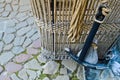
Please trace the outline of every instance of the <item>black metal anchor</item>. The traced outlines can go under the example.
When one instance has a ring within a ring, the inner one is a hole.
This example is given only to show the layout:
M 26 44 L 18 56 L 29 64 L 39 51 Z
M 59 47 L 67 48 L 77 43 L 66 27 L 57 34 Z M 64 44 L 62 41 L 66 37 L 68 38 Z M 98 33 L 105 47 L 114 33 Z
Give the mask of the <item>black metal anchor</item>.
M 106 6 L 106 5 L 103 4 L 99 6 L 98 11 L 95 17 L 95 22 L 94 20 L 93 25 L 91 31 L 90 31 L 88 36 L 83 47 L 81 52 L 79 56 L 75 55 L 72 51 L 71 49 L 67 48 L 65 50 L 70 56 L 71 58 L 80 64 L 82 64 L 84 66 L 96 69 L 103 69 L 108 68 L 107 64 L 99 63 L 95 64 L 91 64 L 87 62 L 84 61 L 86 55 L 91 45 L 95 35 L 96 35 L 96 33 L 98 30 L 101 23 L 103 23 L 104 20 L 106 15 L 110 12 L 109 11 Z

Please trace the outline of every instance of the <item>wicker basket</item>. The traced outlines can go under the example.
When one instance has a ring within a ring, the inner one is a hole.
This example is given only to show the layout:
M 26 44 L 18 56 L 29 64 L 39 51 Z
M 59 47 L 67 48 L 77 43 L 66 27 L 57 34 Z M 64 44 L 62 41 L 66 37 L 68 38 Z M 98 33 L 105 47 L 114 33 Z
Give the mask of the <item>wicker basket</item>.
M 77 51 L 81 49 L 91 28 L 94 18 L 94 16 L 95 14 L 100 1 L 98 0 L 89 0 L 86 7 L 83 20 L 84 24 L 83 23 L 84 28 L 80 37 L 80 39 L 78 42 L 74 42 L 74 43 L 68 40 L 67 35 L 68 37 L 68 32 L 70 28 L 70 24 L 72 17 L 72 9 L 74 8 L 73 1 L 75 0 L 31 0 L 32 10 L 37 24 L 40 29 L 41 41 L 41 46 L 46 49 L 48 50 L 52 53 L 54 57 L 51 58 L 56 59 L 67 59 L 69 58 L 64 51 L 65 46 L 66 47 L 70 47 L 75 51 Z M 112 10 L 112 11 L 109 16 L 105 19 L 104 23 L 100 26 L 99 30 L 96 35 L 95 37 L 98 39 L 98 47 L 99 57 L 102 58 L 104 54 L 103 54 L 106 50 L 113 42 L 120 33 L 120 0 L 109 0 L 109 5 Z

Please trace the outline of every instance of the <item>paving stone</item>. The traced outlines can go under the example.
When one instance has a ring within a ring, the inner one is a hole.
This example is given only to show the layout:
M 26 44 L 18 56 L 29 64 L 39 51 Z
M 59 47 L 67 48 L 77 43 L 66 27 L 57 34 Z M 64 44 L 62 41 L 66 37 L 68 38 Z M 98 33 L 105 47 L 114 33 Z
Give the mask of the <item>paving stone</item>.
M 58 76 L 57 75 L 56 79 L 53 80 L 70 80 L 69 76 L 67 75 L 60 76 L 62 75 Z
M 15 22 L 12 18 L 12 20 L 7 20 L 7 27 L 14 27 L 15 26 Z
M 38 29 L 34 28 L 25 35 L 29 38 L 32 36 L 36 33 L 37 33 L 37 30 Z
M 13 53 L 11 52 L 4 52 L 6 53 L 2 53 L 0 56 L 0 64 L 2 65 L 6 63 L 14 57 Z
M 41 70 L 37 70 L 36 73 L 37 73 L 37 77 L 38 79 L 41 74 Z
M 54 61 L 50 61 L 46 63 L 43 67 L 44 71 L 43 69 L 43 74 L 54 74 L 58 71 L 59 67 L 59 64 Z
M 25 0 L 20 0 L 20 5 L 30 5 L 30 1 L 29 0 L 23 1 Z
M 85 80 L 85 73 L 84 66 L 82 66 L 80 65 L 77 70 L 77 71 L 76 75 L 79 80 L 82 79 L 80 80 Z
M 3 67 L 1 65 L 0 68 L 0 73 L 3 71 Z
M 34 24 L 34 22 L 35 22 L 33 17 L 31 17 L 27 19 L 27 23 L 30 25 Z
M 13 1 L 11 0 L 6 0 L 6 3 L 11 3 Z
M 12 33 L 16 32 L 16 29 L 14 28 L 7 28 L 5 31 L 5 33 L 9 33 L 7 34 Z
M 31 54 L 35 55 L 39 53 L 39 50 L 37 49 L 33 49 L 35 48 L 28 47 L 27 49 L 27 53 L 30 54 Z
M 3 17 L 8 17 L 10 13 L 9 11 L 4 11 L 2 14 Z
M 47 61 L 47 59 L 43 56 L 45 55 L 40 54 L 37 58 L 40 63 L 46 63 Z
M 19 5 L 12 5 L 12 7 L 14 11 L 18 11 Z
M 12 11 L 9 16 L 11 18 L 17 17 L 16 16 L 18 13 L 18 11 Z
M 28 15 L 23 17 L 18 18 L 19 21 L 25 21 L 29 16 Z
M 24 41 L 23 48 L 24 48 L 28 47 L 32 42 L 33 41 L 29 38 L 28 38 Z
M 34 59 L 30 61 L 25 64 L 24 67 L 28 69 L 33 69 L 38 70 L 42 70 L 42 68 L 36 59 Z M 34 64 L 34 65 L 33 66 L 33 64 Z
M 21 70 L 22 69 L 22 65 L 14 63 L 15 62 L 9 62 L 9 63 L 5 65 L 5 68 L 8 73 L 14 73 Z
M 30 5 L 23 5 L 22 7 L 21 5 L 19 11 L 22 12 L 27 11 L 31 9 Z
M 27 74 L 29 75 L 29 80 L 35 80 L 36 76 L 37 78 L 37 73 L 36 72 L 31 70 L 27 70 Z
M 27 37 L 16 37 L 13 43 L 15 47 L 16 46 L 21 46 L 24 42 L 26 38 Z
M 11 77 L 12 80 L 22 80 L 16 76 L 16 74 L 12 74 Z
M 25 27 L 17 31 L 17 35 L 19 36 L 23 36 L 24 35 L 29 31 L 31 30 L 31 29 L 30 25 L 29 27 Z
M 51 80 L 47 77 L 46 77 L 42 80 Z
M 61 68 L 60 70 L 60 74 L 62 74 L 66 75 L 67 73 L 67 69 L 65 68 Z
M 27 69 L 21 69 L 23 70 L 19 71 L 18 76 L 23 80 L 28 80 L 28 76 L 26 70 Z
M 0 43 L 0 54 L 2 52 L 4 44 L 1 40 Z
M 31 40 L 35 41 L 36 40 L 41 37 L 40 36 L 37 32 L 36 34 L 34 34 L 31 38 Z
M 22 63 L 28 61 L 32 56 L 28 54 L 21 54 L 17 56 L 14 58 L 14 61 L 18 63 Z
M 40 48 L 41 46 L 40 42 L 41 44 L 40 39 L 35 40 L 32 44 L 32 47 L 36 48 Z
M 75 71 L 77 67 L 77 63 L 72 60 L 63 60 L 62 62 L 62 66 L 63 65 L 68 69 L 73 72 Z
M 0 40 L 2 40 L 3 36 L 3 32 L 1 33 L 0 34 Z
M 20 13 L 15 17 L 18 19 L 22 17 L 25 17 L 26 16 L 26 12 L 21 12 L 23 13 L 18 12 Z
M 20 46 L 15 46 L 17 47 L 13 47 L 12 51 L 14 54 L 18 54 L 22 53 L 25 49 Z
M 19 3 L 19 0 L 14 0 L 15 1 L 11 1 L 13 2 L 11 3 L 15 5 Z
M 7 44 L 11 43 L 14 39 L 15 38 L 14 34 L 5 34 L 3 38 L 3 41 Z
M 0 3 L 0 8 L 3 8 L 5 5 L 5 3 Z
M 2 73 L 0 76 L 0 80 L 11 80 L 11 79 L 7 74 L 6 72 Z
M 24 21 L 25 22 L 21 22 L 16 25 L 15 29 L 17 29 L 17 30 L 27 26 L 28 24 Z
M 0 3 L 3 3 L 4 1 L 5 0 L 0 0 Z
M 3 12 L 4 12 L 4 8 L 0 8 L 0 13 Z
M 5 11 L 12 11 L 12 8 L 10 4 L 7 4 L 5 7 Z
M 5 51 L 11 50 L 13 48 L 13 44 L 7 44 L 9 45 L 5 45 L 3 49 Z

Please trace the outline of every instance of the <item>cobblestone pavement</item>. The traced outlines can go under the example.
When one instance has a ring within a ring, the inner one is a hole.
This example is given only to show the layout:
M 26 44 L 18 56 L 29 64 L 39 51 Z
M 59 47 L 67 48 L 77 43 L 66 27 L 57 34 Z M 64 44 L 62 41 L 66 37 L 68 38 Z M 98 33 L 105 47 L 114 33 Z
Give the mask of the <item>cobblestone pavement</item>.
M 43 56 L 46 52 L 47 55 L 47 51 L 41 49 L 40 42 L 39 30 L 36 25 L 33 18 L 30 5 L 30 0 L 0 0 L 0 80 L 85 80 L 85 72 L 84 67 L 83 67 L 79 65 L 75 62 L 71 60 L 55 61 L 45 59 Z M 87 80 L 119 80 L 119 78 L 114 76 L 110 70 L 99 71 L 95 70 L 89 69 L 87 75 Z

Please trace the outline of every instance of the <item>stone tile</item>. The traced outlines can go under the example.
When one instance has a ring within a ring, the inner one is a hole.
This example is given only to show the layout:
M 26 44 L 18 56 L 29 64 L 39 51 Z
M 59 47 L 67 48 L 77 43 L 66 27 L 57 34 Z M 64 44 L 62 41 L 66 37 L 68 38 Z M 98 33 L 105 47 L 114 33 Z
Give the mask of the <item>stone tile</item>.
M 14 61 L 18 63 L 22 63 L 28 61 L 32 56 L 28 54 L 21 54 L 17 56 L 14 58 Z
M 4 8 L 0 8 L 0 13 L 4 12 Z
M 27 19 L 27 23 L 30 25 L 34 24 L 34 22 L 35 22 L 33 17 L 31 17 Z
M 20 5 L 30 5 L 30 1 L 29 0 L 23 1 L 25 0 L 20 0 Z
M 0 3 L 0 8 L 4 8 L 5 4 L 6 3 Z
M 63 65 L 68 69 L 73 72 L 75 71 L 77 67 L 77 63 L 72 60 L 63 60 L 62 62 L 62 66 Z
M 7 72 L 3 72 L 0 76 L 0 80 L 11 80 L 11 79 L 7 74 Z
M 21 22 L 16 25 L 15 29 L 17 29 L 17 30 L 27 26 L 28 24 L 24 21 L 25 22 Z
M 12 5 L 12 7 L 14 11 L 18 11 L 19 5 Z
M 25 27 L 20 29 L 20 30 L 17 31 L 17 35 L 19 36 L 23 36 L 24 35 L 29 31 L 31 30 L 31 29 L 30 25 L 29 27 Z
M 35 48 L 28 47 L 27 49 L 27 53 L 30 54 L 31 54 L 35 55 L 39 53 L 39 50 L 37 49 L 33 49 Z
M 11 50 L 13 48 L 13 44 L 7 44 L 9 45 L 5 45 L 3 49 L 5 51 Z
M 37 58 L 40 63 L 46 63 L 47 61 L 47 60 L 44 55 L 40 54 Z
M 30 61 L 25 64 L 24 67 L 27 69 L 33 69 L 38 70 L 42 70 L 41 66 L 40 65 L 36 59 L 34 59 Z M 33 66 L 33 64 L 34 64 L 34 65 Z
M 5 68 L 8 73 L 14 73 L 21 70 L 22 69 L 22 65 L 14 63 L 15 62 L 9 62 L 9 63 L 5 65 Z
M 76 75 L 78 79 L 85 80 L 85 73 L 84 66 L 82 66 L 80 65 L 77 70 L 77 71 Z
M 21 69 L 23 70 L 19 71 L 18 76 L 23 80 L 28 80 L 28 76 L 26 70 L 27 69 Z
M 29 38 L 35 34 L 36 32 L 37 34 L 37 29 L 36 28 L 32 28 L 32 30 L 27 33 L 26 36 Z
M 15 36 L 14 34 L 5 34 L 3 38 L 3 42 L 4 40 L 5 44 L 9 44 L 10 43 L 14 40 Z
M 20 46 L 17 46 L 12 48 L 12 52 L 15 54 L 19 54 L 22 53 L 25 49 Z
M 46 77 L 42 80 L 51 80 L 47 77 Z
M 37 73 L 36 72 L 31 70 L 27 70 L 27 74 L 29 75 L 29 80 L 35 80 L 37 76 Z
M 29 46 L 32 42 L 33 41 L 29 38 L 28 38 L 24 41 L 23 45 L 23 48 L 25 48 Z
M 36 34 L 34 34 L 31 38 L 31 40 L 35 41 L 36 40 L 41 37 L 40 36 L 37 32 Z
M 28 19 L 29 16 L 28 15 L 23 17 L 18 18 L 19 21 L 26 21 L 24 20 Z
M 1 65 L 0 68 L 0 73 L 3 71 L 3 67 Z
M 12 18 L 11 20 L 7 20 L 7 27 L 14 27 L 16 24 L 14 20 Z
M 5 31 L 5 33 L 9 33 L 7 34 L 11 33 L 15 33 L 16 31 L 16 29 L 14 28 L 7 28 Z
M 0 64 L 2 65 L 6 63 L 14 57 L 13 53 L 11 52 L 4 52 L 6 53 L 2 53 L 0 56 Z
M 35 40 L 32 44 L 32 47 L 36 48 L 40 48 L 41 46 L 40 42 L 41 44 L 40 39 Z
M 60 70 L 60 74 L 62 74 L 66 75 L 67 73 L 67 69 L 65 68 L 61 68 Z
M 12 11 L 12 8 L 10 4 L 7 4 L 5 7 L 5 11 Z
M 43 67 L 44 71 L 43 69 L 43 74 L 54 74 L 58 71 L 59 67 L 59 64 L 54 61 L 50 61 L 46 63 Z
M 6 3 L 11 3 L 13 1 L 11 0 L 6 0 Z
M 12 1 L 13 6 L 14 5 L 17 5 L 19 2 L 19 0 L 16 0 Z
M 1 33 L 0 34 L 0 40 L 2 40 L 3 36 L 3 32 Z
M 0 43 L 0 54 L 2 52 L 4 44 L 1 40 Z
M 8 17 L 10 13 L 9 11 L 4 11 L 2 14 L 3 17 Z
M 60 76 L 62 75 L 58 76 L 57 75 L 56 79 L 53 80 L 70 80 L 69 76 L 67 75 Z
M 16 76 L 16 74 L 13 74 L 10 76 L 12 80 L 22 80 Z
M 20 46 L 23 45 L 24 41 L 25 41 L 26 37 L 16 37 L 13 43 L 15 47 L 16 46 Z
M 31 9 L 30 5 L 23 5 L 22 7 L 21 5 L 19 11 L 22 12 L 26 11 Z

